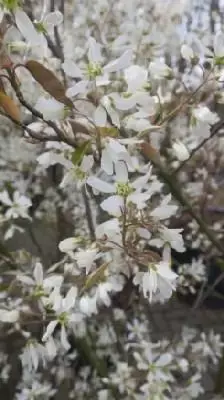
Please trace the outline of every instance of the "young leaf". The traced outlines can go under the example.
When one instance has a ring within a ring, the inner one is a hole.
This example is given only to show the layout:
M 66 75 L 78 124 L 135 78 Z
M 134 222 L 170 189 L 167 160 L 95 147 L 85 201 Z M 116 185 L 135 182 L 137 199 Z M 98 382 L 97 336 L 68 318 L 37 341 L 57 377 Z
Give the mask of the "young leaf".
M 70 108 L 74 107 L 72 102 L 65 94 L 66 89 L 56 76 L 55 77 L 54 73 L 37 61 L 33 60 L 29 60 L 25 65 L 26 67 L 32 75 L 33 77 L 44 89 L 47 92 L 58 101 L 64 104 Z
M 72 157 L 72 163 L 75 165 L 79 165 L 81 163 L 84 156 L 88 150 L 90 143 L 90 141 L 86 141 L 82 144 L 73 152 Z
M 104 281 L 105 277 L 105 273 L 109 264 L 109 262 L 103 264 L 95 271 L 90 274 L 87 278 L 85 284 L 85 290 L 89 290 L 91 288 L 95 285 L 103 281 Z
M 0 91 L 0 106 L 4 111 L 5 113 L 15 120 L 19 122 L 20 122 L 20 113 L 19 109 L 12 99 L 7 95 Z
M 118 137 L 118 133 L 119 133 L 117 128 L 115 127 L 98 127 L 99 133 L 100 131 L 100 136 L 103 137 Z

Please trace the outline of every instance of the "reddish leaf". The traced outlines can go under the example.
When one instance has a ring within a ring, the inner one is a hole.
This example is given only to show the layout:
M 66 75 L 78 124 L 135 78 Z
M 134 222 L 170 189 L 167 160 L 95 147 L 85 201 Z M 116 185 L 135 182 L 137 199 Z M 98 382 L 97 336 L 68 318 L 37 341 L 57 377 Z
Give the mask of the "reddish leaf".
M 58 101 L 62 103 L 71 108 L 73 107 L 73 104 L 71 100 L 65 95 L 65 90 L 66 90 L 64 86 L 54 74 L 54 73 L 40 63 L 34 60 L 29 60 L 25 65 L 28 70 L 29 70 L 33 77 L 44 89 L 47 92 Z
M 1 91 L 0 94 L 0 106 L 8 116 L 9 116 L 20 123 L 20 112 L 18 107 L 14 102 L 9 96 L 5 94 Z

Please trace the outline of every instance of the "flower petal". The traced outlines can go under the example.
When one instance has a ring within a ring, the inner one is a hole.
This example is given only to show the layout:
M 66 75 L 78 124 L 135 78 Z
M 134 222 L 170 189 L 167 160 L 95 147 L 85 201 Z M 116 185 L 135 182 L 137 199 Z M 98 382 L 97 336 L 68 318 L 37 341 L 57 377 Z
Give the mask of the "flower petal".
M 21 33 L 27 41 L 34 45 L 40 45 L 41 43 L 41 35 L 38 33 L 29 17 L 28 16 L 22 9 L 18 8 L 15 11 L 15 20 L 17 27 Z
M 130 65 L 132 58 L 132 51 L 133 50 L 129 49 L 125 51 L 123 55 L 107 64 L 103 69 L 106 73 L 116 72 L 122 69 L 126 68 Z
M 124 202 L 122 197 L 117 195 L 113 195 L 115 196 L 111 196 L 105 200 L 100 204 L 100 206 L 103 210 L 107 212 L 111 215 L 118 217 L 121 216 L 122 210 L 122 209 L 124 206 Z
M 107 193 L 111 193 L 115 192 L 115 189 L 114 185 L 108 183 L 94 176 L 92 176 L 87 179 L 87 184 L 93 188 L 99 191 L 100 192 Z

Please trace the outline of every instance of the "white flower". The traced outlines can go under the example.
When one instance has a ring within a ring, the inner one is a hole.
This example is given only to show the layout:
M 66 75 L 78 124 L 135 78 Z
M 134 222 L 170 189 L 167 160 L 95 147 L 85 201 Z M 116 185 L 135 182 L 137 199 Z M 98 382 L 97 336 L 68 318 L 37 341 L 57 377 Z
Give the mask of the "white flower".
M 126 166 L 124 162 L 119 161 L 115 165 L 116 181 L 114 184 L 105 182 L 98 178 L 93 176 L 88 178 L 87 182 L 90 186 L 99 191 L 105 193 L 116 193 L 112 196 L 103 201 L 100 206 L 105 211 L 112 215 L 117 217 L 121 216 L 124 211 L 124 206 L 131 202 L 135 204 L 140 210 L 146 206 L 146 201 L 150 198 L 151 194 L 145 193 L 140 193 L 145 186 L 150 176 L 151 170 L 145 175 L 139 178 L 132 182 L 129 182 L 128 177 L 128 171 Z
M 35 340 L 29 340 L 24 348 L 22 354 L 20 355 L 21 363 L 22 361 L 23 368 L 28 368 L 29 371 L 35 370 L 36 371 L 41 362 L 42 366 L 46 366 L 47 356 L 46 350 L 44 346 L 39 343 Z
M 211 112 L 208 107 L 204 106 L 199 106 L 193 110 L 192 114 L 196 119 L 197 120 L 201 122 L 205 122 L 212 125 L 218 122 L 219 118 L 216 113 Z
M 181 233 L 184 229 L 171 229 L 164 226 L 162 227 L 161 227 L 159 231 L 160 237 L 151 239 L 149 243 L 153 246 L 160 247 L 158 248 L 163 247 L 164 243 L 169 243 L 172 248 L 178 252 L 184 252 L 185 248 L 183 240 Z
M 16 190 L 13 194 L 13 199 L 11 200 L 7 191 L 4 190 L 3 192 L 0 192 L 0 200 L 4 205 L 8 207 L 7 212 L 6 210 L 5 216 L 7 219 L 26 218 L 30 219 L 30 215 L 29 217 L 28 212 L 29 206 L 30 208 L 32 204 L 29 198 L 23 195 L 22 195 L 17 191 Z
M 186 147 L 181 141 L 177 140 L 175 141 L 177 142 L 173 143 L 172 148 L 175 155 L 180 161 L 184 161 L 189 158 L 190 155 L 187 148 Z
M 135 318 L 134 318 L 132 322 L 133 323 L 127 323 L 128 335 L 128 339 L 129 341 L 139 339 L 137 340 L 141 340 L 148 331 L 148 328 L 146 324 L 139 320 Z
M 34 269 L 33 274 L 33 279 L 29 276 L 25 275 L 17 275 L 17 279 L 21 282 L 29 286 L 30 289 L 32 289 L 34 294 L 38 297 L 40 297 L 44 302 L 45 300 L 46 299 L 42 299 L 42 296 L 47 296 L 47 295 L 51 290 L 52 289 L 56 287 L 60 288 L 61 285 L 63 281 L 63 276 L 59 275 L 50 275 L 44 278 L 43 268 L 41 263 L 37 262 Z
M 84 156 L 80 165 L 75 165 L 70 161 L 68 160 L 67 164 L 66 162 L 66 167 L 68 170 L 65 174 L 60 184 L 60 187 L 63 188 L 67 186 L 67 185 L 74 184 L 74 181 L 78 181 L 78 188 L 83 185 L 86 181 L 94 164 L 94 160 L 92 155 L 84 155 Z
M 122 290 L 124 284 L 124 280 L 122 276 L 120 275 L 115 275 L 113 276 L 109 276 L 107 280 L 107 281 L 98 284 L 96 288 L 95 295 L 96 300 L 99 305 L 103 304 L 108 307 L 111 305 L 111 300 L 109 294 L 109 293 L 118 292 Z
M 119 141 L 112 138 L 108 138 L 105 142 L 105 146 L 103 150 L 102 149 L 101 163 L 101 167 L 108 175 L 112 175 L 114 171 L 114 165 L 119 161 L 125 161 L 129 169 L 133 168 L 133 163 L 131 158 L 127 150 L 124 145 L 122 145 Z
M 81 250 L 75 253 L 74 258 L 76 261 L 78 265 L 78 267 L 82 269 L 83 267 L 86 271 L 86 274 L 88 274 L 93 265 L 94 261 L 100 257 L 101 256 L 100 252 L 98 255 L 98 249 L 93 249 L 95 248 L 91 249 Z
M 115 245 L 120 245 L 122 242 L 121 228 L 119 224 L 119 222 L 117 218 L 113 218 L 101 224 L 97 225 L 95 233 L 97 239 L 106 239 L 108 243 L 113 241 L 113 245 L 111 242 L 111 247 L 113 248 L 115 243 Z
M 52 301 L 52 307 L 56 314 L 56 319 L 50 322 L 47 327 L 42 339 L 45 343 L 52 335 L 57 325 L 60 324 L 60 337 L 62 346 L 67 350 L 70 348 L 70 345 L 67 338 L 66 328 L 76 323 L 81 323 L 83 318 L 81 314 L 73 312 L 74 307 L 76 302 L 78 292 L 76 287 L 71 287 L 64 298 L 60 294 L 57 289 L 53 295 L 54 296 L 50 296 L 49 300 Z
M 114 106 L 119 110 L 123 110 L 123 111 L 131 109 L 137 105 L 143 108 L 146 112 L 147 116 L 151 115 L 155 113 L 155 99 L 149 95 L 146 89 L 148 81 L 148 74 L 147 70 L 143 68 L 136 65 L 132 65 L 124 71 L 124 76 L 127 83 L 128 84 L 127 93 L 121 94 L 115 93 L 111 93 L 109 96 L 113 101 Z
M 170 252 L 166 253 L 168 248 L 164 248 L 163 255 L 163 260 L 157 263 L 153 263 L 149 264 L 147 272 L 140 272 L 142 271 L 137 272 L 133 280 L 134 284 L 141 286 L 143 291 L 144 297 L 149 299 L 150 303 L 153 299 L 153 295 L 156 295 L 163 300 L 163 299 L 167 299 L 171 297 L 173 289 L 175 291 L 176 282 L 178 275 L 171 270 Z
M 120 71 L 130 65 L 132 56 L 132 52 L 128 50 L 116 60 L 110 62 L 104 66 L 102 64 L 101 45 L 92 37 L 89 38 L 88 60 L 89 62 L 87 66 L 86 70 L 82 71 L 73 61 L 69 60 L 65 60 L 62 66 L 66 74 L 74 78 L 81 78 L 81 81 L 76 84 L 68 89 L 66 93 L 68 97 L 72 97 L 87 90 L 89 86 L 89 82 L 95 82 L 96 86 L 105 85 L 109 84 L 108 74 L 114 72 Z

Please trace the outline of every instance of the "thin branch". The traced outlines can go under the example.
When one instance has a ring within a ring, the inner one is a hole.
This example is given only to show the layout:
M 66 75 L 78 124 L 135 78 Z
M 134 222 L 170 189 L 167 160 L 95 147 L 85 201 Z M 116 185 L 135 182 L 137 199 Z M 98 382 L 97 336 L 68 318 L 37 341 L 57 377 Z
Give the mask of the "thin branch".
M 84 185 L 82 188 L 82 194 L 84 202 L 86 214 L 87 221 L 90 234 L 91 240 L 94 241 L 96 240 L 95 232 L 95 228 L 94 225 L 92 212 L 91 207 L 89 202 L 89 198 L 87 196 L 86 189 Z
M 209 137 L 205 138 L 201 143 L 192 150 L 188 158 L 182 162 L 179 166 L 172 174 L 173 175 L 175 175 L 179 173 L 182 169 L 195 154 L 197 152 L 211 139 L 215 136 L 224 125 L 224 120 L 221 120 L 216 124 L 211 127 L 210 133 Z
M 209 240 L 220 253 L 224 256 L 224 249 L 222 244 L 218 241 L 217 241 L 215 236 L 212 231 L 211 231 L 203 220 L 197 213 L 193 208 L 191 204 L 186 195 L 182 192 L 180 183 L 168 172 L 170 168 L 166 164 L 162 162 L 157 154 L 156 156 L 150 158 L 154 166 L 158 168 L 158 173 L 166 184 L 169 186 L 170 191 L 179 203 L 188 210 L 189 213 L 192 217 L 198 224 L 202 232 L 206 235 Z M 143 151 L 147 157 L 147 149 L 145 152 L 143 147 Z

